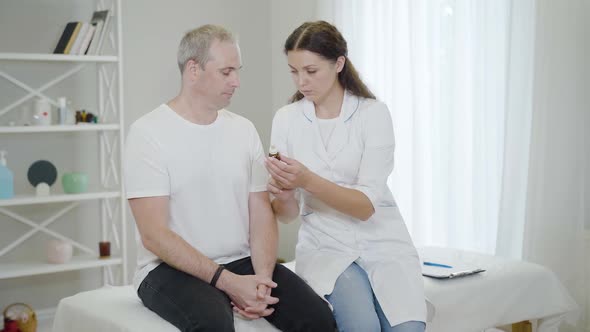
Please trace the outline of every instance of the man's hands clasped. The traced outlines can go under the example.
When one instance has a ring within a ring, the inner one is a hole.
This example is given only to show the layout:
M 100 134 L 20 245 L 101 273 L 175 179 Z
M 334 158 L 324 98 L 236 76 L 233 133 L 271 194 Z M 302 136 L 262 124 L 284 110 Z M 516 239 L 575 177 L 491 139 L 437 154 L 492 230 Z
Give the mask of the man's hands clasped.
M 255 319 L 268 316 L 274 312 L 274 308 L 268 306 L 278 303 L 279 299 L 271 296 L 272 288 L 277 287 L 277 284 L 271 280 L 271 278 L 258 275 L 238 275 L 224 269 L 217 284 L 218 288 L 226 293 L 230 298 L 234 312 L 242 316 L 247 319 Z

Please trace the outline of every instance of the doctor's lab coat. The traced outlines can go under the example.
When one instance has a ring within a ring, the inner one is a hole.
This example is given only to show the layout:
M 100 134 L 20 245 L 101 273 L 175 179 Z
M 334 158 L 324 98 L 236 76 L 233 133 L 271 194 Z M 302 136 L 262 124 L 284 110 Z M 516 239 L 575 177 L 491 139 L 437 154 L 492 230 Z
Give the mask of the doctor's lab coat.
M 385 104 L 375 100 L 355 96 L 346 91 L 339 118 L 326 148 L 322 140 L 313 103 L 305 99 L 285 106 L 277 111 L 273 121 L 271 143 L 282 154 L 299 161 L 316 174 L 341 186 L 359 190 L 369 198 L 375 210 L 374 215 L 365 221 L 346 215 L 328 206 L 302 189 L 298 189 L 300 197 L 301 224 L 296 251 L 296 272 L 322 297 L 332 292 L 337 278 L 354 261 L 366 271 L 375 294 L 388 320 L 392 326 L 408 321 L 426 321 L 426 307 L 419 258 L 392 194 L 387 185 L 387 179 L 393 169 L 394 159 L 394 140 L 391 116 Z

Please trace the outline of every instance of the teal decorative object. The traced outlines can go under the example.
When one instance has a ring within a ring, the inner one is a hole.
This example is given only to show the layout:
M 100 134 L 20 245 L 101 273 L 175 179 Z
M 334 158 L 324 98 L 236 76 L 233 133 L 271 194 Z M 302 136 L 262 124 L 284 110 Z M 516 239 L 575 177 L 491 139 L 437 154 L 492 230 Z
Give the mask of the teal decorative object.
M 0 199 L 8 199 L 14 197 L 14 177 L 12 172 L 7 166 L 7 162 L 5 157 L 6 153 L 5 151 L 0 151 Z
M 62 179 L 62 184 L 64 192 L 70 194 L 83 193 L 87 191 L 88 183 L 88 178 L 87 174 L 83 173 L 75 172 L 67 173 L 63 174 Z

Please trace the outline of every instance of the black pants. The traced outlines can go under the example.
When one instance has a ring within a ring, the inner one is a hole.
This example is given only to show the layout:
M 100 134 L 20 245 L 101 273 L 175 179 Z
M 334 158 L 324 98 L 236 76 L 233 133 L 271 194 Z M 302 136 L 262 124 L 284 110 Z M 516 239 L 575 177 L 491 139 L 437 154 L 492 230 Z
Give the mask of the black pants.
M 158 267 L 151 271 L 139 287 L 138 294 L 145 306 L 178 328 L 182 331 L 234 331 L 233 313 L 229 297 L 221 291 L 198 278 L 177 270 L 165 263 L 161 263 Z M 331 311 L 328 306 L 306 283 L 290 270 L 281 265 L 276 265 L 271 279 L 279 285 L 271 291 L 271 295 L 280 299 L 274 306 L 275 311 L 265 319 L 282 331 L 313 331 L 330 332 L 335 330 L 336 324 Z M 250 256 L 224 265 L 228 271 L 241 275 L 252 275 L 254 271 Z

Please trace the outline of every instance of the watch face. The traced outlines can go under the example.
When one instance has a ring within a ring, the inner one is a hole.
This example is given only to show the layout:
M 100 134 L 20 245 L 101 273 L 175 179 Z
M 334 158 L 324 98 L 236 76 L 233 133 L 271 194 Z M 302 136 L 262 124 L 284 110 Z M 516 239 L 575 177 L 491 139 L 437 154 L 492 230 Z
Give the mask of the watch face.
M 30 183 L 35 187 L 40 183 L 45 183 L 50 186 L 56 181 L 57 177 L 57 170 L 55 166 L 51 162 L 44 160 L 40 160 L 35 162 L 30 166 L 28 170 L 27 177 Z

